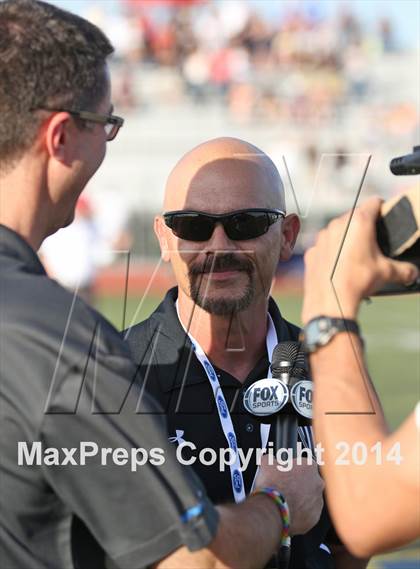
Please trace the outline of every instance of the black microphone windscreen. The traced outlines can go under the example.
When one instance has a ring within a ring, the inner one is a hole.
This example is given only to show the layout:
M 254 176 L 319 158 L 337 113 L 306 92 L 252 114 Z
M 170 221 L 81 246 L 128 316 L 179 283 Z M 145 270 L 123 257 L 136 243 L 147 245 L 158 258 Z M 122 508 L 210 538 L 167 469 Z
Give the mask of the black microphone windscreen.
M 289 373 L 290 375 L 297 376 L 304 375 L 307 370 L 307 361 L 300 342 L 294 341 L 286 341 L 278 344 L 273 351 L 271 367 L 273 378 L 280 378 L 282 373 Z
M 304 350 L 302 343 L 299 343 L 299 351 L 295 360 L 295 364 L 291 372 L 291 376 L 308 376 L 309 370 L 309 366 L 307 356 Z
M 299 351 L 299 343 L 294 341 L 285 341 L 287 342 L 282 342 L 277 345 L 274 350 L 272 356 L 271 370 L 272 370 L 273 377 L 279 378 L 282 373 L 289 373 L 293 366 Z

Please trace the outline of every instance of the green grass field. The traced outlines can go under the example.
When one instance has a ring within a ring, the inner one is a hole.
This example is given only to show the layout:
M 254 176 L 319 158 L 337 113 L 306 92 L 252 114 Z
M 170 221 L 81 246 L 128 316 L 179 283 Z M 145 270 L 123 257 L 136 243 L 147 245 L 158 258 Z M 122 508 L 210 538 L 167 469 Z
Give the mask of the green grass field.
M 366 342 L 369 370 L 381 398 L 390 427 L 394 430 L 404 417 L 409 414 L 420 397 L 420 297 L 416 295 L 401 297 L 373 298 L 370 304 L 364 303 L 361 310 L 360 321 Z M 103 297 L 98 299 L 97 305 L 100 311 L 119 329 L 146 319 L 159 303 L 161 299 L 156 297 L 148 296 L 143 299 L 128 297 L 125 318 L 123 318 L 123 300 L 115 297 Z M 299 324 L 300 320 L 301 298 L 294 296 L 282 296 L 276 298 L 284 317 L 293 322 Z
M 367 350 L 369 369 L 382 402 L 389 425 L 394 430 L 413 409 L 420 396 L 420 296 L 411 296 L 404 297 L 374 298 L 370 304 L 365 303 L 361 308 L 360 319 Z M 97 307 L 119 330 L 147 318 L 162 299 L 150 296 L 143 298 L 128 298 L 125 317 L 123 300 L 113 297 L 103 297 L 98 300 Z M 369 569 L 420 569 L 420 548 L 417 544 L 398 552 L 373 558 L 369 564 Z M 294 296 L 282 296 L 276 298 L 284 317 L 298 325 L 300 321 L 301 298 Z

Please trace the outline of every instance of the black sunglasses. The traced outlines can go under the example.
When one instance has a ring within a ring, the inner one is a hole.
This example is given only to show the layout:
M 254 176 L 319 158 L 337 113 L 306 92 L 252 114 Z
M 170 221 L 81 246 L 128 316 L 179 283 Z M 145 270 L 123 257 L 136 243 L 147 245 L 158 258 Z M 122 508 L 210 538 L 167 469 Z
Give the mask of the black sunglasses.
M 191 211 L 172 211 L 164 213 L 163 216 L 165 223 L 172 231 L 179 238 L 191 241 L 206 241 L 210 239 L 212 235 L 216 224 L 221 223 L 228 238 L 232 240 L 246 240 L 256 238 L 266 233 L 271 225 L 278 221 L 280 218 L 285 217 L 285 212 L 278 209 L 253 208 L 251 209 L 238 210 L 225 214 L 211 214 L 203 212 Z
M 107 141 L 112 141 L 118 133 L 119 129 L 124 125 L 124 118 L 114 115 L 105 115 L 87 111 L 83 111 L 65 108 L 49 108 L 43 107 L 41 108 L 31 110 L 43 110 L 53 112 L 67 112 L 73 116 L 84 121 L 98 123 L 103 125 L 107 136 Z

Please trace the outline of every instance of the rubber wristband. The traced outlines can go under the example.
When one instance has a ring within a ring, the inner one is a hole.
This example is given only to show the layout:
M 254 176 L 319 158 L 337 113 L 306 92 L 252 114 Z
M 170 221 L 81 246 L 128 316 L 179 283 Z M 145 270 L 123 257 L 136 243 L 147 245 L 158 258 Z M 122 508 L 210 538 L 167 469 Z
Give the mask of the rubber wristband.
M 256 490 L 250 495 L 254 495 L 263 494 L 269 496 L 276 504 L 279 510 L 282 521 L 281 542 L 281 547 L 290 547 L 291 543 L 291 539 L 289 534 L 290 530 L 290 513 L 288 505 L 284 496 L 280 492 L 273 488 L 268 487 L 264 487 Z

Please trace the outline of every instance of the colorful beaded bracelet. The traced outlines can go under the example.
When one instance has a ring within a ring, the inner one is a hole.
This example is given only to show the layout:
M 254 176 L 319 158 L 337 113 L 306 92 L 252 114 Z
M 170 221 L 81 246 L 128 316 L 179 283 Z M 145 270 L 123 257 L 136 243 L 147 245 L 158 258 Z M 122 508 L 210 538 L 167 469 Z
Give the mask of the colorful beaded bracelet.
M 290 547 L 291 543 L 291 539 L 289 535 L 290 525 L 290 515 L 289 508 L 284 496 L 280 492 L 273 488 L 267 487 L 263 487 L 265 488 L 260 488 L 253 492 L 252 495 L 264 494 L 268 496 L 275 502 L 279 509 L 282 521 L 281 544 L 282 547 Z

